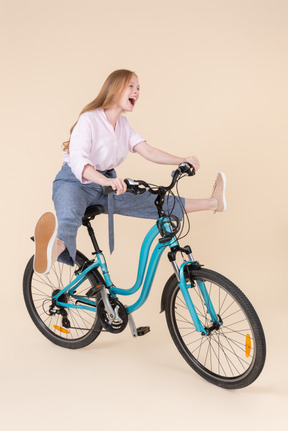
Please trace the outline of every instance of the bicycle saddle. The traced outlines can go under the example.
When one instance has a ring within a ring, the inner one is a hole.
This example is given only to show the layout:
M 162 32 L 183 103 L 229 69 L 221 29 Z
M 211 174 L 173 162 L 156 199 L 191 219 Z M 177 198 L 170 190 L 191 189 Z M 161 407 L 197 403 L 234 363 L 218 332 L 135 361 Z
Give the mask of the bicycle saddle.
M 94 205 L 87 207 L 87 208 L 84 215 L 82 219 L 82 224 L 89 220 L 93 220 L 95 216 L 102 214 L 105 210 L 104 206 L 100 205 Z

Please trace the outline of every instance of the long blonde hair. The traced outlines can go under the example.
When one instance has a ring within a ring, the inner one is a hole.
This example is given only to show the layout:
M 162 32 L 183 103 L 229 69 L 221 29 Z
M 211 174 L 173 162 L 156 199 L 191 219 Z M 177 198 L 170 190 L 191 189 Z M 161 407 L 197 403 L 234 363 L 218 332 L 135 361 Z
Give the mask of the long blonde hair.
M 79 115 L 78 119 L 75 124 L 71 127 L 69 140 L 63 143 L 63 151 L 69 152 L 69 146 L 72 132 L 78 121 L 80 116 L 84 113 L 90 111 L 101 108 L 106 109 L 111 107 L 120 100 L 122 95 L 131 79 L 133 75 L 137 77 L 135 73 L 129 70 L 124 69 L 120 69 L 115 71 L 110 74 L 104 83 L 97 97 L 91 102 L 83 108 Z

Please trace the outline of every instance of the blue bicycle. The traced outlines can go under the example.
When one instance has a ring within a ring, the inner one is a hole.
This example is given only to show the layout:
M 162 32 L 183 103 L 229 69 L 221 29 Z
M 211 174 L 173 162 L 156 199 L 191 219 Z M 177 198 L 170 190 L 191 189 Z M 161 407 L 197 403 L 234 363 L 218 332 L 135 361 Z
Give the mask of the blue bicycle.
M 183 357 L 194 370 L 209 382 L 227 389 L 241 388 L 251 384 L 259 376 L 265 363 L 266 351 L 265 338 L 261 323 L 251 303 L 238 287 L 222 275 L 205 268 L 193 259 L 190 246 L 180 247 L 179 240 L 183 232 L 183 225 L 173 213 L 167 214 L 164 208 L 164 198 L 177 199 L 172 190 L 182 177 L 195 175 L 193 167 L 183 162 L 172 174 L 172 182 L 168 187 L 152 185 L 142 181 L 125 180 L 128 191 L 137 194 L 149 192 L 155 194 L 155 203 L 160 217 L 144 238 L 141 249 L 136 283 L 129 289 L 118 288 L 112 283 L 104 256 L 100 249 L 90 222 L 105 209 L 100 205 L 88 207 L 82 221 L 86 227 L 94 248 L 94 258 L 90 260 L 77 250 L 76 263 L 73 268 L 57 262 L 49 274 L 44 276 L 33 273 L 33 255 L 26 266 L 23 282 L 24 299 L 29 313 L 34 323 L 44 336 L 57 345 L 73 349 L 85 347 L 91 343 L 104 331 L 116 334 L 122 332 L 129 324 L 133 337 L 141 336 L 149 332 L 149 327 L 136 327 L 132 314 L 143 305 L 148 297 L 159 262 L 164 250 L 168 250 L 168 258 L 172 265 L 174 272 L 165 285 L 161 301 L 161 312 L 165 311 L 169 331 L 176 346 Z M 136 293 L 143 287 L 137 301 L 126 307 L 119 299 Z M 148 257 L 153 241 L 158 238 L 150 259 Z

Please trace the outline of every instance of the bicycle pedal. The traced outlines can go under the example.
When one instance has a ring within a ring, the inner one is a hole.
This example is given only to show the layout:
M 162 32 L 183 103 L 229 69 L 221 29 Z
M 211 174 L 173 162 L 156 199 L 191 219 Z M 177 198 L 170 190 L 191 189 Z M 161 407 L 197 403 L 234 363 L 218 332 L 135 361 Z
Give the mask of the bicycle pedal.
M 140 327 L 136 329 L 137 333 L 138 336 L 142 336 L 148 334 L 146 333 L 150 332 L 150 327 L 148 326 L 142 326 L 144 327 Z

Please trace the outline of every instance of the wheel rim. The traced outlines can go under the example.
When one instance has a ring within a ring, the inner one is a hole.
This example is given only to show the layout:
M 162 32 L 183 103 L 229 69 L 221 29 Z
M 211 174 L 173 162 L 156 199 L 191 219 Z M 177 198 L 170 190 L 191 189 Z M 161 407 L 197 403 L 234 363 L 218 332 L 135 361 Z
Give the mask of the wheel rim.
M 216 377 L 228 381 L 242 379 L 254 365 L 256 356 L 256 349 L 255 336 L 251 325 L 247 316 L 238 302 L 224 287 L 211 280 L 201 279 L 204 281 L 216 312 L 222 319 L 223 323 L 219 330 L 212 331 L 210 335 L 206 336 L 196 331 L 195 327 L 181 292 L 179 288 L 174 290 L 174 296 L 171 302 L 172 322 L 177 337 L 188 357 L 188 361 L 197 368 L 208 375 Z M 211 327 L 210 317 L 206 312 L 206 307 L 196 282 L 196 286 L 190 289 L 189 292 L 199 317 L 204 327 Z
M 52 299 L 53 293 L 59 289 L 61 290 L 75 278 L 75 271 L 80 266 L 76 264 L 74 268 L 57 262 L 51 269 L 49 275 L 38 274 L 32 271 L 31 282 L 31 291 L 30 289 L 31 302 L 33 305 L 33 312 L 39 324 L 54 337 L 72 342 L 85 338 L 95 329 L 97 318 L 96 312 L 87 310 L 80 309 L 64 308 L 62 314 L 49 315 L 49 309 L 52 304 Z M 92 286 L 94 278 L 90 275 L 77 289 L 77 296 L 85 296 Z M 65 302 L 72 304 L 76 304 L 76 299 L 65 293 Z M 70 323 L 70 327 L 67 327 L 67 321 L 63 320 L 64 316 Z M 60 311 L 59 306 L 57 309 Z

